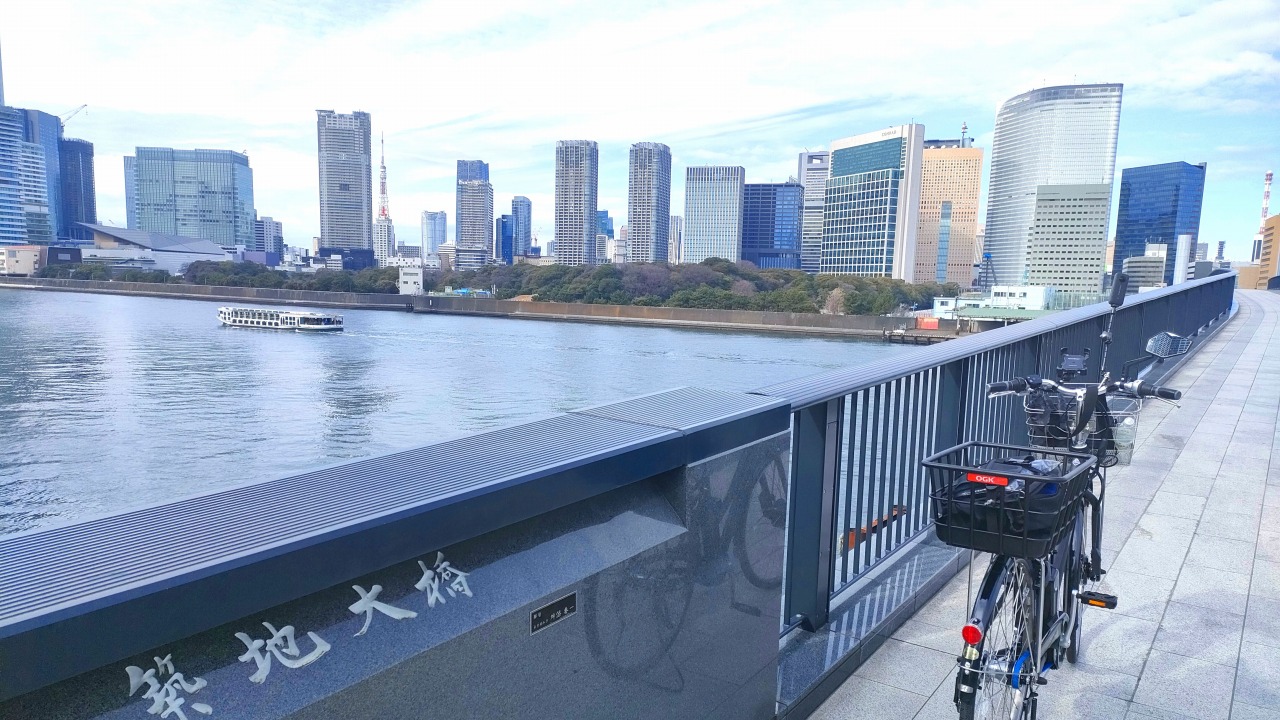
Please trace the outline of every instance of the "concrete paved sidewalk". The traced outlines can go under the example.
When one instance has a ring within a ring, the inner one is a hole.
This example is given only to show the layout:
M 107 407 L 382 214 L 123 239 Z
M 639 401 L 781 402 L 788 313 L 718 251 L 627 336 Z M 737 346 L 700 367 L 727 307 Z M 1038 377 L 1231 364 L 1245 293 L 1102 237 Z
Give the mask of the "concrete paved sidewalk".
M 1040 696 L 1040 719 L 1147 720 L 1280 720 L 1280 443 L 1275 434 L 1280 395 L 1280 293 L 1240 291 L 1240 313 L 1165 383 L 1185 391 L 1180 408 L 1148 401 L 1140 420 L 1139 445 L 1131 465 L 1109 472 L 1104 556 L 1108 574 L 1100 589 L 1120 596 L 1116 611 L 1092 609 L 1085 613 L 1080 664 L 1050 673 Z M 812 716 L 823 720 L 869 718 L 947 719 L 957 717 L 952 701 L 955 658 L 961 646 L 959 631 L 965 620 L 968 572 L 963 572 L 898 631 Z

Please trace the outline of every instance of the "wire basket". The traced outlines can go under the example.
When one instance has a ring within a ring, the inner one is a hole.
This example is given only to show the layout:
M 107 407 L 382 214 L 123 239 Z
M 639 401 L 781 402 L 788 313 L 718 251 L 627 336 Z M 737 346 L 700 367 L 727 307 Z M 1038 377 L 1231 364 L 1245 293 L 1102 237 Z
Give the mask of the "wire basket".
M 1028 393 L 1023 398 L 1029 445 L 1035 449 L 1087 452 L 1099 458 L 1103 466 L 1128 465 L 1131 461 L 1136 442 L 1141 403 L 1141 399 L 1119 396 L 1106 397 L 1107 413 L 1095 412 L 1080 435 L 1074 438 L 1069 437 L 1070 430 L 1077 424 L 1079 409 L 1076 398 L 1056 393 Z
M 1008 556 L 1035 559 L 1046 557 L 1073 523 L 1097 460 L 1090 454 L 1051 449 L 968 442 L 933 455 L 922 463 L 929 471 L 932 512 L 937 537 L 948 545 Z

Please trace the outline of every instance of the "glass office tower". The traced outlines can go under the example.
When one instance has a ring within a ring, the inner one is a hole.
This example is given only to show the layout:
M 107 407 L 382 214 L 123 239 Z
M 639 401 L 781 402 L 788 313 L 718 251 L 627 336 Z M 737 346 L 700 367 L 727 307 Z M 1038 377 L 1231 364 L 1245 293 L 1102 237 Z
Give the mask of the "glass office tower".
M 741 258 L 763 269 L 801 269 L 802 230 L 805 206 L 805 185 L 793 181 L 788 183 L 746 184 L 744 188 L 743 221 Z
M 1173 162 L 1155 165 L 1127 168 L 1122 172 L 1115 240 L 1114 266 L 1121 267 L 1125 258 L 1145 256 L 1150 244 L 1166 245 L 1165 285 L 1173 284 L 1177 242 L 1180 235 L 1190 235 L 1193 248 L 1197 245 L 1206 171 L 1205 162 L 1194 165 L 1184 162 Z

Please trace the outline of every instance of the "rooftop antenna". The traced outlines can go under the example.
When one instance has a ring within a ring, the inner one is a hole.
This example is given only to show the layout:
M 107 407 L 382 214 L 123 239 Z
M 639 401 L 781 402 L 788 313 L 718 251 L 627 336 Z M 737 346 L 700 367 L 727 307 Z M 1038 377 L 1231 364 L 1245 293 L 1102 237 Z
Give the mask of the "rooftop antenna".
M 384 219 L 389 219 L 389 206 L 387 186 L 387 176 L 385 162 L 385 133 L 380 133 L 381 156 L 380 167 L 380 195 L 379 218 Z
M 1265 174 L 1264 185 L 1264 189 L 1261 213 L 1261 220 L 1258 232 L 1254 237 L 1251 262 L 1256 263 L 1260 261 L 1262 241 L 1266 223 L 1269 213 L 1269 200 L 1273 174 L 1270 170 Z
M 969 147 L 967 139 L 967 122 L 962 121 L 961 144 L 961 148 Z

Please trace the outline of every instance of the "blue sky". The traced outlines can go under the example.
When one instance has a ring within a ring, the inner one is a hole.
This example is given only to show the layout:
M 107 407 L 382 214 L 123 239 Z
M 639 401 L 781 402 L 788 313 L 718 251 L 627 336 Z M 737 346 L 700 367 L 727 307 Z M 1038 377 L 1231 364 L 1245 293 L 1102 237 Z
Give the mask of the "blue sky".
M 446 209 L 452 226 L 455 160 L 488 160 L 499 214 L 517 193 L 533 199 L 535 234 L 551 237 L 554 141 L 585 138 L 600 142 L 600 207 L 625 218 L 628 144 L 638 141 L 664 141 L 674 150 L 673 212 L 682 209 L 684 166 L 715 163 L 745 165 L 748 181 L 782 181 L 794 173 L 798 151 L 823 148 L 834 139 L 912 121 L 924 123 L 929 137 L 955 137 L 963 121 L 986 148 L 999 103 L 1032 87 L 1075 82 L 1125 83 L 1116 173 L 1125 167 L 1178 160 L 1209 163 L 1200 241 L 1227 241 L 1228 257 L 1245 257 L 1258 224 L 1264 172 L 1280 168 L 1280 0 L 1078 2 L 1054 4 L 997 1 L 868 3 L 741 0 L 617 3 L 546 0 L 537 3 L 420 1 L 358 2 L 309 0 L 91 3 L 50 0 L 7 8 L 1 34 L 7 103 L 60 114 L 87 102 L 66 132 L 96 143 L 99 218 L 124 224 L 122 157 L 138 146 L 203 147 L 247 151 L 254 171 L 257 209 L 282 221 L 288 243 L 306 245 L 319 232 L 314 109 L 365 110 L 386 139 L 392 215 L 401 239 L 418 240 L 420 211 Z

